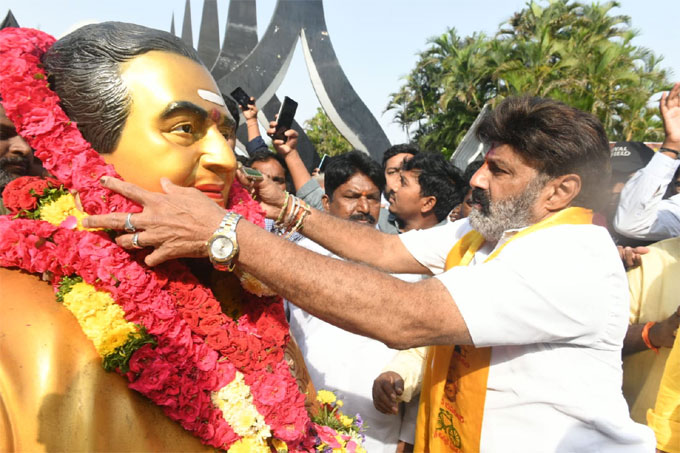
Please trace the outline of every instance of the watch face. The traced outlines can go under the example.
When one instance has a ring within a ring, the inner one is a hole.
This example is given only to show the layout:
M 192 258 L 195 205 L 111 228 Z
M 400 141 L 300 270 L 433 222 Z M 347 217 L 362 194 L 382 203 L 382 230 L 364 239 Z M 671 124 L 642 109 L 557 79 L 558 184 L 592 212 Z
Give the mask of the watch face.
M 226 237 L 222 236 L 223 237 L 217 237 L 211 244 L 210 248 L 210 252 L 214 260 L 219 261 L 225 261 L 232 257 L 231 256 L 234 250 L 234 244 L 231 240 Z

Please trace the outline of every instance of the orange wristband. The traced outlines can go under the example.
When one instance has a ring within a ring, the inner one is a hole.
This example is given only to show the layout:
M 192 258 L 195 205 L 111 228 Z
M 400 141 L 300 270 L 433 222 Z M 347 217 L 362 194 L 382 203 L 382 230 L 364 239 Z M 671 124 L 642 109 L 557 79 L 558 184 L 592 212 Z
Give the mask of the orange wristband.
M 652 326 L 657 323 L 652 321 L 648 322 L 647 322 L 643 328 L 641 335 L 644 342 L 647 347 L 652 350 L 656 353 L 658 354 L 659 350 L 657 346 L 656 348 L 651 342 L 649 338 L 649 331 Z

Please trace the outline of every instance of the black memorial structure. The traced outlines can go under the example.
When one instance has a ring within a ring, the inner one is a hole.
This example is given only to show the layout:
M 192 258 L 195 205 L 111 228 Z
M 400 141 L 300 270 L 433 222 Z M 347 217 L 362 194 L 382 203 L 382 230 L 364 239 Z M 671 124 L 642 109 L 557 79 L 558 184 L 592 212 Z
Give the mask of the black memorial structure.
M 257 99 L 262 108 L 264 127 L 278 111 L 280 103 L 275 93 L 285 76 L 299 38 L 300 39 L 311 82 L 322 108 L 339 131 L 354 147 L 367 153 L 377 160 L 381 159 L 383 153 L 390 145 L 384 131 L 354 90 L 337 60 L 326 26 L 322 0 L 278 0 L 271 20 L 261 40 L 257 36 L 256 0 L 230 1 L 223 46 L 219 48 L 219 26 L 216 0 L 204 0 L 202 19 L 197 49 L 206 66 L 210 68 L 222 93 L 229 93 L 239 85 Z M 318 162 L 319 158 L 298 124 L 293 126 L 300 134 L 299 151 L 307 166 L 312 169 Z M 190 6 L 187 0 L 181 38 L 192 45 Z M 240 136 L 240 142 L 246 140 L 245 136 Z M 171 28 L 174 32 L 174 19 Z

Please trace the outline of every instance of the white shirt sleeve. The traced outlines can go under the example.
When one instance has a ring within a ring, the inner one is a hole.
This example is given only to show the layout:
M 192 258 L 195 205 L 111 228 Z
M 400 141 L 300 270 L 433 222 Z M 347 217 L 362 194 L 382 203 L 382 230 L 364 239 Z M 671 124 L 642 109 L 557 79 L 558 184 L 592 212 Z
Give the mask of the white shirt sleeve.
M 426 267 L 435 275 L 444 271 L 446 259 L 450 251 L 457 241 L 465 234 L 471 230 L 471 228 L 467 219 L 462 219 L 455 222 L 447 223 L 423 230 L 412 230 L 399 235 L 402 242 L 412 256 L 421 264 Z
M 623 331 L 619 331 L 621 326 L 626 327 L 628 300 L 626 277 L 617 252 L 605 230 L 590 236 L 590 240 L 584 235 L 571 233 L 595 226 L 559 226 L 536 232 L 508 244 L 498 257 L 480 265 L 455 267 L 436 277 L 446 286 L 463 317 L 475 346 L 524 345 L 542 343 L 559 343 L 583 345 L 592 345 L 606 339 L 602 347 L 612 347 L 623 338 Z
M 680 194 L 664 200 L 662 198 L 680 163 L 680 160 L 672 159 L 661 153 L 655 153 L 647 166 L 635 173 L 625 185 L 622 191 L 614 222 L 614 227 L 616 231 L 628 237 L 655 241 L 680 236 Z

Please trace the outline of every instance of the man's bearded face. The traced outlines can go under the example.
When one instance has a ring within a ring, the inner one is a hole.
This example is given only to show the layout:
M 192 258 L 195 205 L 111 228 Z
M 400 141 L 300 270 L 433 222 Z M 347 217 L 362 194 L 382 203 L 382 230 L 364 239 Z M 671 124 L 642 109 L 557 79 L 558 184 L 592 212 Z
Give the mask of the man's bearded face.
M 545 177 L 539 175 L 531 180 L 523 192 L 516 196 L 500 200 L 491 200 L 488 191 L 478 188 L 473 188 L 470 201 L 474 205 L 468 217 L 471 226 L 489 241 L 498 241 L 506 230 L 523 228 L 533 223 L 532 214 L 533 207 L 546 181 Z
M 30 147 L 22 137 L 18 135 L 12 122 L 8 119 L 2 106 L 0 106 L 0 193 L 9 182 L 19 177 L 28 175 L 34 160 L 32 151 Z

